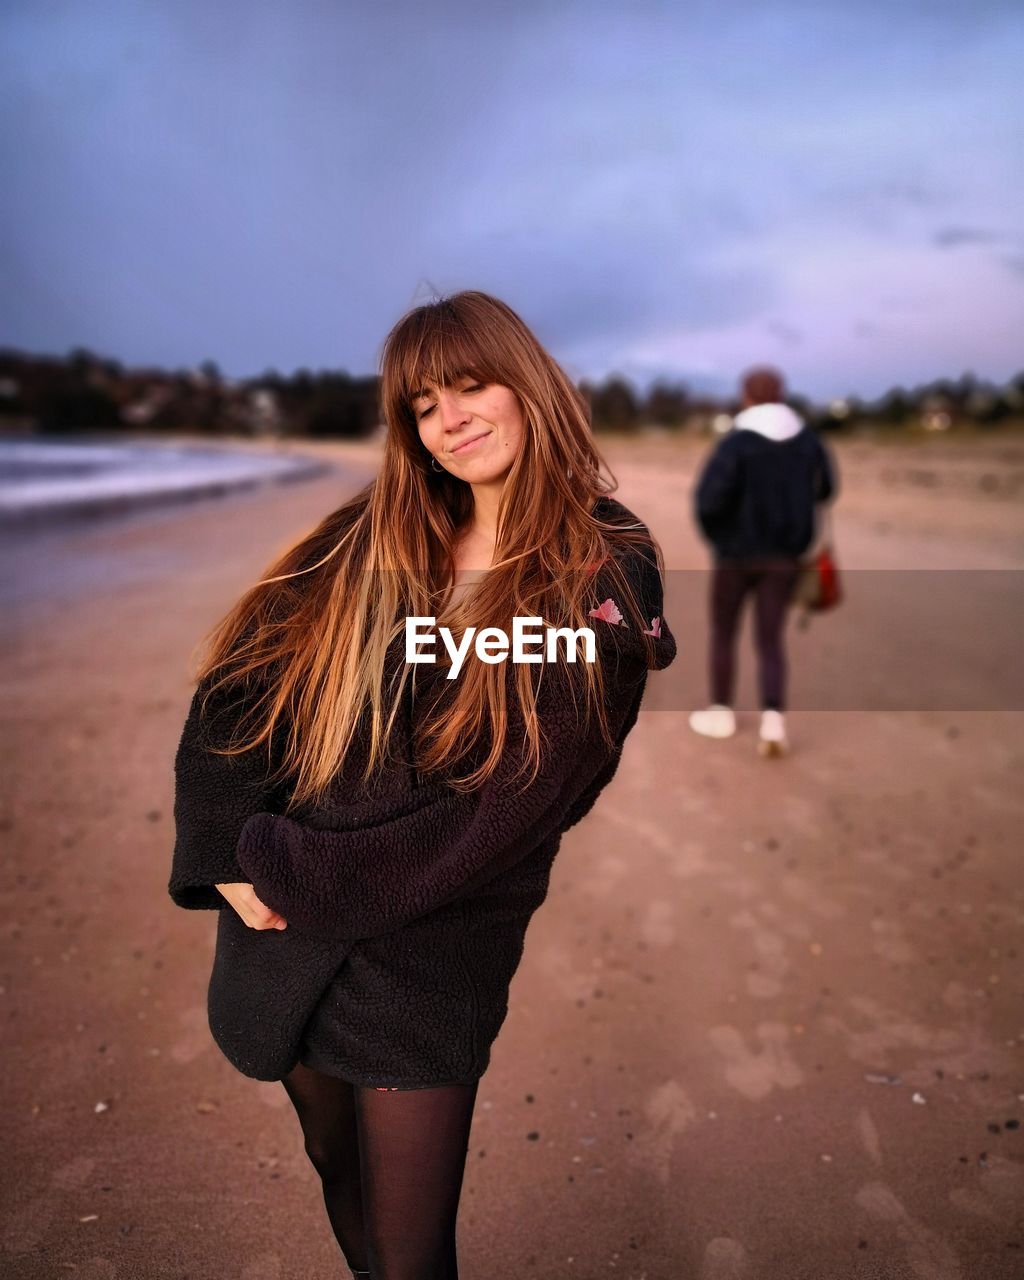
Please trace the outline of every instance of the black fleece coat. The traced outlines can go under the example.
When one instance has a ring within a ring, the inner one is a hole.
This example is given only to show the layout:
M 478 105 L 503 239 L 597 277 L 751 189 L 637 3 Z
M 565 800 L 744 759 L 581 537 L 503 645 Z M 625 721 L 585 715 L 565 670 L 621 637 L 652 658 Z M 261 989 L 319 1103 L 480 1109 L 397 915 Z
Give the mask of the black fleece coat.
M 541 770 L 528 788 L 508 782 L 521 758 L 522 724 L 514 720 L 500 768 L 483 787 L 469 794 L 418 776 L 412 762 L 412 728 L 423 683 L 444 679 L 444 666 L 419 665 L 402 718 L 396 718 L 390 761 L 368 785 L 352 783 L 365 760 L 366 739 L 360 740 L 322 802 L 293 816 L 282 816 L 285 795 L 266 786 L 267 758 L 259 750 L 228 758 L 209 753 L 207 742 L 226 743 L 234 715 L 226 701 L 200 717 L 201 684 L 192 701 L 175 760 L 175 843 L 169 893 L 179 907 L 220 909 L 208 1003 L 211 1032 L 224 1054 L 244 1074 L 267 1081 L 281 1078 L 298 1061 L 362 1085 L 415 1088 L 477 1080 L 487 1068 L 492 1044 L 506 1016 L 509 983 L 520 962 L 528 921 L 546 897 L 551 867 L 563 833 L 586 815 L 617 769 L 625 737 L 636 722 L 649 669 L 662 669 L 674 659 L 677 646 L 662 612 L 662 578 L 649 555 L 630 550 L 624 565 L 656 637 L 600 618 L 589 618 L 606 686 L 605 700 L 613 746 L 605 744 L 595 715 L 586 729 L 568 680 L 555 664 L 544 664 L 536 701 L 546 747 Z M 289 921 L 286 930 L 251 930 L 213 885 L 251 881 L 259 898 Z M 589 609 L 613 594 L 599 568 Z M 625 522 L 636 520 L 620 503 L 601 500 Z M 404 641 L 389 649 L 389 663 L 404 662 Z

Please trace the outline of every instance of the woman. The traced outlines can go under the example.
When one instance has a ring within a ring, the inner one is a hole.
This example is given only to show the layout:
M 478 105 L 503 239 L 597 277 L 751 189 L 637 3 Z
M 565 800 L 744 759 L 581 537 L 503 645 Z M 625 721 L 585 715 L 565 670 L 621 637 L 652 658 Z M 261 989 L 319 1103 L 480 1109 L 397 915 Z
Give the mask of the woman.
M 562 833 L 584 816 L 616 769 L 624 739 L 636 720 L 648 672 L 672 662 L 676 644 L 662 615 L 661 552 L 645 526 L 608 494 L 583 397 L 514 311 L 485 293 L 467 291 L 411 311 L 391 330 L 381 360 L 381 394 L 387 434 L 379 476 L 274 564 L 215 630 L 176 757 L 176 843 L 169 893 L 184 908 L 221 907 L 209 1002 L 210 1030 L 236 1068 L 257 1079 L 281 1079 L 298 1115 L 334 1231 L 353 1274 L 400 1280 L 456 1277 L 455 1225 L 476 1090 L 503 1019 L 530 917 L 543 900 Z M 517 617 L 594 632 L 594 661 L 570 661 L 563 642 L 554 661 L 498 661 L 478 648 L 458 668 L 438 642 L 435 663 L 405 660 L 409 618 L 434 619 L 456 639 L 485 624 L 512 636 Z

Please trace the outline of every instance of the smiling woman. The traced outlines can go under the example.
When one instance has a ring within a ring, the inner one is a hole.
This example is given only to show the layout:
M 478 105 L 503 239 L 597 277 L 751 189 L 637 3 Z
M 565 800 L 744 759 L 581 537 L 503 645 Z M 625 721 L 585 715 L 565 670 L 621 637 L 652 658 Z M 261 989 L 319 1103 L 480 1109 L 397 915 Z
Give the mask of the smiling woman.
M 475 486 L 494 488 L 497 494 L 520 449 L 523 436 L 523 415 L 515 394 L 506 386 L 476 382 L 464 376 L 453 387 L 430 385 L 421 389 L 413 402 L 421 441 L 433 458 L 453 474 Z
M 395 1278 L 455 1276 L 455 1221 L 476 1090 L 505 1017 L 528 923 L 543 901 L 562 834 L 587 814 L 617 769 L 625 739 L 636 721 L 649 672 L 672 662 L 676 645 L 663 615 L 660 550 L 645 524 L 614 499 L 592 436 L 586 400 L 511 307 L 471 290 L 411 311 L 388 334 L 381 360 L 381 397 L 388 430 L 379 476 L 272 566 L 218 627 L 176 758 L 176 845 L 169 891 L 182 907 L 222 907 L 208 1000 L 213 1037 L 234 1065 L 256 1079 L 281 1079 L 299 1116 L 339 1243 L 352 1267 Z M 525 621 L 592 644 L 591 661 L 577 662 L 564 643 L 552 660 L 501 661 L 493 650 Z M 403 644 L 409 618 L 441 623 L 441 634 L 481 642 L 480 662 L 423 665 Z

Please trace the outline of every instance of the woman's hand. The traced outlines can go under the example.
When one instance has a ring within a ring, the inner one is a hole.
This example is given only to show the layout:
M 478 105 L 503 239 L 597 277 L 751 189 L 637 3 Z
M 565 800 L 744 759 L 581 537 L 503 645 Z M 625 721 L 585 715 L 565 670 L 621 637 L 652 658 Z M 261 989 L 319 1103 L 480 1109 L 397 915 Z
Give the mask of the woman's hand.
M 260 930 L 273 929 L 286 929 L 287 923 L 281 915 L 265 904 L 258 898 L 251 883 L 240 882 L 236 883 L 215 884 L 215 887 L 249 927 Z

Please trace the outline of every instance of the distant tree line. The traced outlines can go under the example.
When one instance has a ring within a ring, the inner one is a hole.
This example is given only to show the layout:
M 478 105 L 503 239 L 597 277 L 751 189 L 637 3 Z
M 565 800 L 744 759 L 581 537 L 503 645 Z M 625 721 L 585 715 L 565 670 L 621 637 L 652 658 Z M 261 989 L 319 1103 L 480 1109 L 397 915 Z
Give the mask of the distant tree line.
M 40 433 L 115 430 L 361 439 L 375 434 L 380 424 L 378 378 L 371 376 L 354 377 L 342 371 L 301 369 L 287 376 L 270 369 L 258 377 L 239 380 L 224 377 L 213 360 L 185 369 L 131 368 L 78 347 L 64 357 L 37 356 L 0 348 L 0 430 Z M 819 430 L 841 432 L 857 427 L 941 431 L 956 427 L 990 428 L 1024 422 L 1024 370 L 1001 386 L 976 379 L 972 373 L 911 388 L 896 387 L 871 402 L 851 396 L 821 404 L 795 393 L 787 402 Z M 579 385 L 589 404 L 595 429 L 627 432 L 651 427 L 692 432 L 721 431 L 740 408 L 738 400 L 693 392 L 682 382 L 657 381 L 644 393 L 615 373 L 599 383 L 584 381 Z
M 225 378 L 214 361 L 206 361 L 194 368 L 171 371 L 149 368 L 125 369 L 119 362 L 99 358 L 79 348 L 64 359 L 32 356 L 0 349 L 0 428 L 18 423 L 24 429 L 45 433 L 121 429 L 212 434 L 361 438 L 372 434 L 378 423 L 376 377 L 352 377 L 343 372 L 300 370 L 288 377 L 269 370 L 260 378 L 240 380 Z

